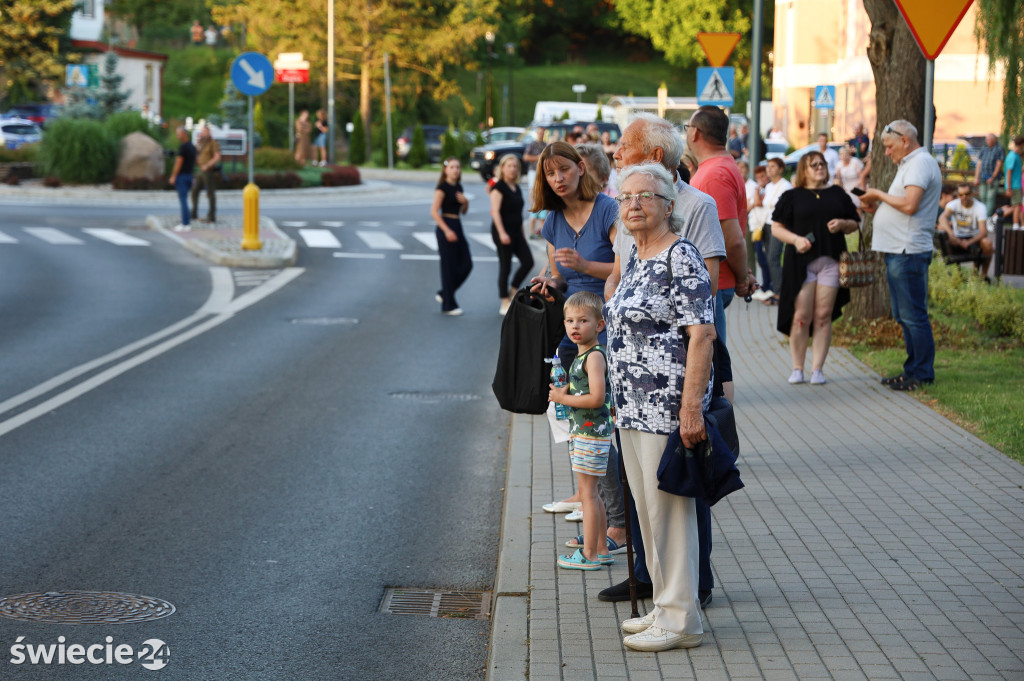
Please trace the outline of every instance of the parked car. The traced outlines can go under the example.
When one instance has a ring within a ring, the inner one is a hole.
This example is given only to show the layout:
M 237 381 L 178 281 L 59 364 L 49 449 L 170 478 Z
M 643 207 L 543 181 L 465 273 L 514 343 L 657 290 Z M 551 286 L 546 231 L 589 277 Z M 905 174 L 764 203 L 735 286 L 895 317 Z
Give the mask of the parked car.
M 521 161 L 526 146 L 536 138 L 538 126 L 544 128 L 544 142 L 549 143 L 558 139 L 562 139 L 577 126 L 587 127 L 591 122 L 581 121 L 564 120 L 539 124 L 532 124 L 515 140 L 495 142 L 473 149 L 470 158 L 470 166 L 479 172 L 483 180 L 489 180 L 493 175 L 493 166 L 506 154 L 515 154 Z M 595 122 L 600 133 L 609 131 L 612 143 L 618 141 L 621 133 L 618 124 L 606 122 Z
M 788 147 L 788 143 L 769 140 L 765 140 L 767 151 L 765 160 L 773 158 L 785 158 Z
M 809 152 L 819 150 L 819 144 L 816 142 L 798 149 L 789 154 L 784 157 L 787 171 L 795 171 L 797 165 L 800 159 Z M 827 146 L 837 152 L 846 144 L 842 142 L 829 142 Z
M 0 145 L 10 149 L 17 149 L 27 144 L 39 142 L 42 138 L 42 130 L 31 120 L 19 118 L 5 118 L 0 121 Z
M 486 144 L 505 141 L 515 141 L 526 129 L 522 127 L 495 127 L 481 133 L 485 143 Z
M 422 125 L 426 146 L 428 163 L 439 163 L 441 159 L 443 137 L 449 127 L 445 125 L 429 125 Z M 396 146 L 398 158 L 407 162 L 411 148 L 414 125 L 406 128 L 396 140 Z M 469 143 L 472 143 L 473 137 L 468 137 Z
M 51 120 L 57 117 L 57 106 L 47 103 L 37 103 L 35 104 L 26 104 L 16 105 L 0 116 L 0 118 L 9 119 L 19 118 L 28 120 L 42 128 Z

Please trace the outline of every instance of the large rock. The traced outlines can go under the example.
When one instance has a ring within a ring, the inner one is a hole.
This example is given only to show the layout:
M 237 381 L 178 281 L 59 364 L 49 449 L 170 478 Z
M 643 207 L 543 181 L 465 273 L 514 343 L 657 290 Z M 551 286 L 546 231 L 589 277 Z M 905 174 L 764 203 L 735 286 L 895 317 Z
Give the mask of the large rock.
M 163 150 L 160 144 L 144 133 L 138 132 L 133 132 L 123 138 L 120 145 L 120 152 L 116 175 L 128 179 L 157 179 L 163 175 L 165 171 Z

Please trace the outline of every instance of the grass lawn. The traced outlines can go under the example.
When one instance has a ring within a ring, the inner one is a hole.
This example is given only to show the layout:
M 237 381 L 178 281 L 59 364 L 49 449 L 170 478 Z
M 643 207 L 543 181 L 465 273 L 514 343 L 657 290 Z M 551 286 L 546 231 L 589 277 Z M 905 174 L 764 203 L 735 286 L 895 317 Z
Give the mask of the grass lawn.
M 936 339 L 935 383 L 910 394 L 1017 461 L 1024 462 L 1024 345 L 1004 338 L 994 338 L 971 321 L 932 310 L 933 323 Z M 891 320 L 875 323 L 873 331 L 849 328 L 841 320 L 837 325 L 836 344 L 848 347 L 855 356 L 883 376 L 898 374 L 906 357 L 900 327 Z M 872 338 L 869 345 L 860 341 L 865 338 Z

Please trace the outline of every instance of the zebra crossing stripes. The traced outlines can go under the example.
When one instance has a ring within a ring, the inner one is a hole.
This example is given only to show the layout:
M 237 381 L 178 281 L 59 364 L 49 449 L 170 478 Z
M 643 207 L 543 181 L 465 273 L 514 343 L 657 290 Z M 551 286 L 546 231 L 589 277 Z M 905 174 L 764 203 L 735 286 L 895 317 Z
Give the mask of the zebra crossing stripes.
M 430 249 L 435 251 L 438 249 L 437 242 L 437 238 L 434 232 L 413 232 L 412 235 L 415 239 Z
M 324 229 L 299 229 L 299 233 L 309 248 L 340 248 L 341 244 L 331 231 Z
M 15 238 L 10 236 L 3 232 L 0 232 L 0 244 L 9 244 L 18 243 L 18 240 Z
M 332 228 L 339 228 L 344 226 L 344 221 L 321 221 L 320 224 L 325 227 Z
M 83 245 L 85 241 L 69 235 L 55 228 L 47 227 L 24 227 L 23 231 L 41 240 L 54 245 Z
M 300 228 L 307 227 L 309 223 L 306 221 L 284 221 L 280 223 L 282 226 L 289 227 Z
M 485 246 L 491 250 L 496 252 L 496 247 L 490 234 L 488 233 L 476 232 L 468 233 L 468 237 Z
M 81 231 L 89 234 L 94 237 L 113 244 L 123 246 L 151 246 L 150 242 L 115 229 L 109 228 L 86 228 Z
M 357 231 L 356 234 L 368 247 L 377 249 L 388 250 L 403 250 L 402 244 L 385 232 L 377 231 Z

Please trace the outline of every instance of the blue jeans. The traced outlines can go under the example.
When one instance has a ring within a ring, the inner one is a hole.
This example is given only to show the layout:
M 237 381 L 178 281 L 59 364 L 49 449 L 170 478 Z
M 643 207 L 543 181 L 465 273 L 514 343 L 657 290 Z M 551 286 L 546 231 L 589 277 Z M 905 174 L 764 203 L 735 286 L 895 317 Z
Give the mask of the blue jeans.
M 768 246 L 771 240 L 770 231 L 770 225 L 765 225 L 762 229 L 762 240 L 754 242 L 754 248 L 758 264 L 760 267 L 762 276 L 761 289 L 765 291 L 774 291 L 771 270 L 768 253 Z
M 180 204 L 181 216 L 181 224 L 187 226 L 190 224 L 190 211 L 188 201 L 189 194 L 193 181 L 193 174 L 179 174 L 175 180 L 175 188 L 177 192 Z
M 892 316 L 902 326 L 907 354 L 903 374 L 919 381 L 933 381 L 935 349 L 931 325 L 927 310 L 928 292 L 928 269 L 932 256 L 931 252 L 912 254 L 885 254 L 888 286 L 890 291 Z
M 978 200 L 986 206 L 987 214 L 992 215 L 995 209 L 995 204 L 997 196 L 997 188 L 998 180 L 994 180 L 992 184 L 988 184 L 983 178 L 977 189 Z
M 735 291 L 733 287 L 729 289 L 720 289 L 715 297 L 714 301 L 715 311 L 714 324 L 717 335 L 725 346 L 726 342 L 726 322 L 724 310 L 730 305 L 735 296 Z

